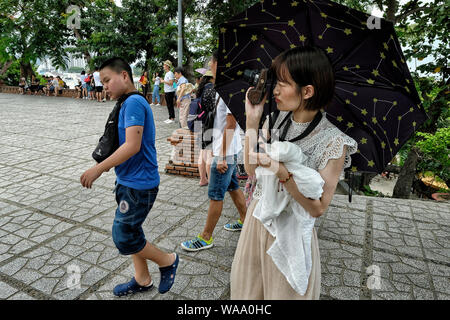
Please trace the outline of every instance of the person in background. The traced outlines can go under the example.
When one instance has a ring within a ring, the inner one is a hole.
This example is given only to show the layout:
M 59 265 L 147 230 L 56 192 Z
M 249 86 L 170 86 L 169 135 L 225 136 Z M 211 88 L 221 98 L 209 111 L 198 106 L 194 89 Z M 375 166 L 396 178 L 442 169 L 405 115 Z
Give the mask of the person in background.
M 198 87 L 196 94 L 199 97 L 201 97 L 201 101 L 202 107 L 206 110 L 213 110 L 215 106 L 216 102 L 216 92 L 214 88 L 214 80 L 215 80 L 211 71 L 207 70 L 201 80 Z M 198 168 L 200 177 L 199 186 L 207 186 L 209 182 L 212 156 L 211 144 L 207 145 L 203 142 L 202 136 L 200 133 L 199 137 L 201 140 L 199 144 L 201 148 L 198 159 Z
M 191 100 L 189 86 L 192 90 L 192 85 L 188 81 L 183 75 L 184 71 L 182 67 L 178 67 L 174 69 L 174 74 L 177 84 L 177 108 L 179 108 L 179 117 L 180 127 L 187 129 L 188 127 L 187 123 L 187 119 L 189 112 L 189 108 Z
M 151 106 L 160 106 L 160 94 L 159 94 L 161 79 L 158 72 L 153 73 L 153 77 L 152 81 L 154 82 L 154 86 L 152 94 L 152 101 L 153 103 L 149 105 Z
M 58 96 L 59 91 L 60 87 L 59 86 L 59 82 L 58 80 L 59 76 L 55 77 L 52 77 L 52 83 L 54 95 L 55 97 Z
M 33 75 L 32 74 L 31 81 L 30 90 L 32 95 L 36 95 L 39 89 L 39 79 L 38 79 Z
M 239 186 L 236 174 L 237 156 L 242 149 L 242 145 L 240 135 L 240 128 L 235 118 L 217 92 L 216 94 L 217 106 L 214 121 L 213 138 L 212 147 L 214 156 L 210 171 L 210 177 L 208 189 L 208 198 L 210 199 L 207 217 L 203 231 L 194 239 L 182 242 L 180 247 L 187 251 L 197 251 L 207 249 L 213 246 L 213 239 L 212 235 L 221 215 L 223 207 L 223 201 L 227 191 L 239 213 L 239 219 L 234 223 L 228 223 L 223 227 L 228 231 L 239 231 L 242 229 L 246 215 L 246 207 L 244 195 Z M 214 79 L 217 71 L 217 62 L 218 52 L 214 52 L 211 64 L 211 71 Z
M 59 95 L 62 95 L 62 91 L 67 87 L 66 83 L 64 82 L 60 76 L 57 77 L 58 81 L 58 85 L 59 87 L 58 91 Z
M 20 78 L 19 85 L 19 94 L 25 94 L 25 92 L 28 87 L 27 81 L 26 81 L 25 77 L 21 77 L 23 78 Z
M 82 84 L 82 91 L 81 95 L 82 99 L 88 99 L 87 84 L 85 81 L 85 80 L 87 76 L 85 70 L 83 70 L 81 71 L 80 80 Z
M 77 93 L 75 97 L 77 99 L 83 98 L 82 97 L 82 84 L 80 80 L 78 80 L 78 83 L 75 87 L 75 89 Z
M 164 122 L 168 124 L 173 123 L 175 118 L 174 103 L 175 88 L 173 86 L 175 78 L 173 73 L 171 70 L 172 66 L 172 62 L 170 60 L 166 60 L 163 64 L 164 71 L 166 72 L 164 77 L 165 78 L 160 81 L 164 84 L 164 93 L 167 106 L 169 114 L 169 119 L 165 120 Z
M 144 96 L 147 100 L 148 102 L 147 96 L 149 84 L 148 73 L 147 71 L 144 71 L 140 78 L 139 83 L 141 84 L 142 90 Z
M 100 80 L 100 76 L 99 69 L 97 66 L 96 69 L 93 75 L 95 90 L 95 96 L 97 100 L 97 102 L 101 102 L 102 100 L 103 85 L 102 84 Z

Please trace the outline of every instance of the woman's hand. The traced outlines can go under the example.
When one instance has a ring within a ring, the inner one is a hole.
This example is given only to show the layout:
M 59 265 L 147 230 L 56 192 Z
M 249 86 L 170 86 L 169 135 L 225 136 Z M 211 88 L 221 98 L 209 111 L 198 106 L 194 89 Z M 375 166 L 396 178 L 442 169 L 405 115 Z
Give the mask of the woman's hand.
M 246 95 L 245 106 L 246 118 L 247 128 L 257 128 L 262 115 L 264 109 L 264 105 L 267 98 L 267 92 L 266 95 L 260 104 L 256 105 L 252 105 L 248 98 L 248 92 L 254 87 L 250 87 L 247 91 Z
M 258 166 L 260 166 L 265 168 L 269 168 L 273 166 L 275 166 L 279 163 L 277 161 L 273 160 L 265 153 L 256 152 L 250 151 L 249 154 L 249 160 L 250 164 L 255 164 Z

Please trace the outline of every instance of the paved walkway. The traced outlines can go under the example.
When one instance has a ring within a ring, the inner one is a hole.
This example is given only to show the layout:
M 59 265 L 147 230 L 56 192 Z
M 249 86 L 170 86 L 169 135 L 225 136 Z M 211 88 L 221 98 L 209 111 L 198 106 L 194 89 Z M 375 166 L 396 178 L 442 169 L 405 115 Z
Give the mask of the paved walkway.
M 0 93 L 0 299 L 113 299 L 112 290 L 115 284 L 129 279 L 134 274 L 130 258 L 120 256 L 112 241 L 111 230 L 116 202 L 112 193 L 115 178 L 112 170 L 95 182 L 92 190 L 82 189 L 78 176 L 93 164 L 90 155 L 103 130 L 105 120 L 114 102 L 101 103 L 64 98 L 24 96 Z M 322 267 L 322 299 L 450 299 L 450 203 L 355 196 L 350 204 L 345 195 L 335 195 L 328 212 L 317 221 Z M 156 290 L 120 299 L 229 299 L 229 273 L 239 234 L 226 231 L 221 226 L 236 219 L 238 215 L 228 195 L 215 234 L 215 248 L 197 253 L 185 253 L 178 244 L 202 231 L 208 207 L 207 189 L 198 187 L 198 180 L 167 175 L 163 172 L 171 151 L 166 139 L 178 125 L 162 123 L 168 117 L 166 108 L 158 108 L 154 110 L 157 128 L 157 145 L 161 182 L 159 195 L 143 228 L 149 240 L 161 248 L 179 253 L 181 262 L 174 287 L 168 294 L 160 295 Z M 159 273 L 156 265 L 151 264 L 151 270 L 155 283 L 159 283 Z

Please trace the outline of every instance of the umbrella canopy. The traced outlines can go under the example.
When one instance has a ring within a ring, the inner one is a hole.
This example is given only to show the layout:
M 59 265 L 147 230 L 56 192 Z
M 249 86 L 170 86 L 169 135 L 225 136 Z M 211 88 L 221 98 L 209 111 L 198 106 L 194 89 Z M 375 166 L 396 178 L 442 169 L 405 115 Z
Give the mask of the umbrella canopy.
M 381 172 L 402 146 L 426 118 L 392 23 L 381 18 L 373 25 L 369 15 L 330 1 L 321 0 L 317 1 L 266 0 L 258 3 L 220 26 L 219 50 L 216 89 L 236 118 L 240 126 L 245 129 L 245 93 L 250 85 L 241 79 L 245 69 L 256 69 L 269 68 L 274 58 L 287 49 L 297 46 L 313 45 L 322 48 L 330 58 L 335 72 L 336 85 L 333 101 L 326 110 L 328 119 L 340 129 L 358 142 L 358 152 L 352 156 L 352 171 Z M 266 102 L 265 115 L 270 111 Z
M 198 68 L 196 69 L 195 70 L 195 71 L 203 75 L 206 73 L 207 69 L 205 68 Z

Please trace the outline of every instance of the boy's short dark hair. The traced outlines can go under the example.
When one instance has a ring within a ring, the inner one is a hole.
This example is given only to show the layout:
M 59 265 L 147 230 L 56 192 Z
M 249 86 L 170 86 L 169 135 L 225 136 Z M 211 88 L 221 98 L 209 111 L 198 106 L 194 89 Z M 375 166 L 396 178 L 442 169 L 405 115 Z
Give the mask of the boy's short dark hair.
M 109 68 L 118 73 L 125 71 L 127 72 L 130 80 L 133 84 L 132 70 L 130 66 L 123 58 L 118 57 L 114 57 L 107 60 L 100 66 L 99 71 L 100 71 L 105 68 Z
M 174 73 L 178 73 L 183 74 L 184 70 L 183 67 L 177 67 L 174 69 Z
M 332 65 L 326 53 L 318 47 L 306 46 L 304 47 L 298 47 L 291 49 L 285 51 L 275 58 L 271 67 L 271 72 L 276 76 L 278 81 L 285 81 L 288 76 L 287 71 L 296 84 L 299 92 L 301 87 L 308 85 L 314 86 L 314 95 L 306 101 L 305 110 L 318 110 L 327 106 L 333 98 L 335 85 L 334 73 Z

